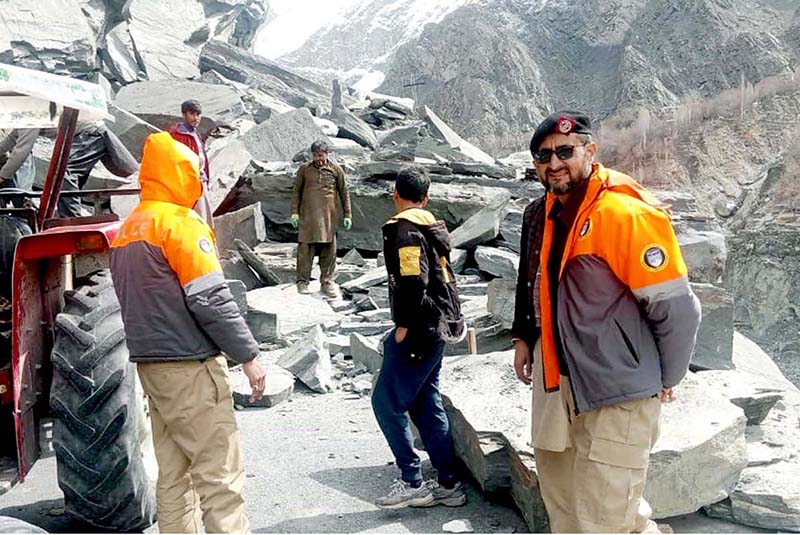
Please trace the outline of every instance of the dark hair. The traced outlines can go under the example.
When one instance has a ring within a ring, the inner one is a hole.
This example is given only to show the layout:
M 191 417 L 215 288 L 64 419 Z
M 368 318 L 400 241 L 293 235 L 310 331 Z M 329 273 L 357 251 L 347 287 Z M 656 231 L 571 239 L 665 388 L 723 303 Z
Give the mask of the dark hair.
M 329 146 L 327 142 L 322 140 L 317 140 L 312 143 L 310 149 L 311 153 L 329 152 Z
M 418 168 L 405 167 L 398 174 L 395 183 L 395 189 L 400 197 L 405 200 L 418 203 L 423 201 L 428 193 L 431 182 L 427 172 L 424 168 Z
M 197 100 L 191 99 L 190 100 L 184 101 L 181 105 L 181 113 L 193 112 L 198 113 L 202 113 L 202 106 Z

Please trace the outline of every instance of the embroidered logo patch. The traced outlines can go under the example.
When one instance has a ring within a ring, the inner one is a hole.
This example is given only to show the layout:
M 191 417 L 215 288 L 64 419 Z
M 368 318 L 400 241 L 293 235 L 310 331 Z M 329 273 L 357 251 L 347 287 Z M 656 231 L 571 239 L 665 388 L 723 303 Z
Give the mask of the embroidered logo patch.
M 556 129 L 560 134 L 569 134 L 573 129 L 576 124 L 574 120 L 568 117 L 561 117 L 557 120 Z
M 199 246 L 200 250 L 207 254 L 211 253 L 213 249 L 211 242 L 206 238 L 201 238 L 198 243 L 198 248 Z
M 663 269 L 667 266 L 669 258 L 665 249 L 659 245 L 655 244 L 646 247 L 643 252 L 642 257 L 642 263 L 645 268 L 650 271 L 659 271 Z
M 580 232 L 579 233 L 579 238 L 582 239 L 589 235 L 591 231 L 591 222 L 588 218 L 581 228 Z

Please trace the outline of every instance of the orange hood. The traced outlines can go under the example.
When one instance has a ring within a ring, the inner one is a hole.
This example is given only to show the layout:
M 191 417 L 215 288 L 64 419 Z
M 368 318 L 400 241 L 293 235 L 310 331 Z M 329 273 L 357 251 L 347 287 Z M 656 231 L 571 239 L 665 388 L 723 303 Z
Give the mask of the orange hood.
M 199 157 L 188 147 L 173 139 L 169 133 L 162 132 L 149 135 L 145 141 L 139 177 L 142 201 L 157 201 L 175 204 L 192 209 L 202 194 L 202 184 L 199 171 Z

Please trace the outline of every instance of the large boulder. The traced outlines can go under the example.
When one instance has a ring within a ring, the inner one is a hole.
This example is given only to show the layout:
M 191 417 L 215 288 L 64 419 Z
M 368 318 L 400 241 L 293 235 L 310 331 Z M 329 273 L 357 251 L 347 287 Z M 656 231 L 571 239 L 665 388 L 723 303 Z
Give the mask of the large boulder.
M 129 0 L 125 5 L 129 31 L 142 69 L 150 80 L 165 80 L 186 79 L 198 77 L 200 73 L 198 67 L 201 48 L 209 36 L 209 32 L 202 5 L 196 0 L 163 0 L 156 2 L 149 0 Z
M 337 136 L 343 138 L 352 140 L 356 142 L 360 145 L 373 150 L 377 148 L 378 142 L 375 134 L 370 126 L 365 122 L 346 109 L 337 107 L 333 109 L 331 113 L 327 118 L 331 120 L 338 128 Z
M 5 0 L 0 8 L 0 62 L 33 69 L 71 75 L 93 73 L 96 69 L 96 37 L 78 3 L 73 0 L 38 0 L 34 2 L 27 0 Z
M 699 299 L 702 307 L 702 319 L 698 332 L 696 344 L 691 362 L 692 370 L 729 369 L 733 367 L 732 361 L 734 326 L 734 296 L 725 289 L 711 284 L 691 284 L 692 289 Z
M 266 240 L 266 232 L 264 218 L 259 202 L 236 211 L 225 214 L 214 218 L 214 221 L 217 249 L 221 257 L 239 256 L 235 239 L 241 240 L 251 248 Z
M 664 518 L 694 512 L 702 507 L 726 498 L 734 488 L 741 472 L 747 466 L 747 451 L 745 443 L 746 418 L 741 408 L 734 405 L 710 387 L 701 374 L 689 374 L 676 389 L 676 401 L 663 405 L 660 436 L 652 452 L 644 496 L 652 506 L 654 518 Z
M 316 123 L 308 109 L 302 108 L 274 116 L 248 131 L 241 139 L 245 147 L 254 158 L 263 162 L 276 161 L 284 161 L 289 162 L 297 152 L 308 149 L 314 141 L 327 139 L 325 135 Z
M 240 177 L 250 164 L 253 158 L 242 141 L 238 139 L 223 145 L 215 142 L 209 146 L 208 151 L 210 177 L 206 194 L 213 212 L 217 208 Z
M 517 276 L 519 263 L 520 259 L 518 254 L 513 252 L 497 248 L 482 246 L 478 246 L 475 251 L 475 259 L 480 270 L 496 277 L 501 277 L 514 280 Z
M 173 124 L 182 120 L 181 103 L 190 99 L 198 100 L 204 109 L 199 130 L 205 134 L 216 126 L 229 125 L 246 114 L 243 104 L 237 93 L 225 86 L 195 82 L 170 80 L 172 81 L 151 81 L 135 83 L 122 88 L 117 95 L 116 104 L 145 121 L 161 129 L 166 129 Z
M 468 249 L 492 240 L 498 236 L 501 223 L 505 216 L 510 194 L 500 195 L 492 202 L 480 210 L 451 233 L 451 248 Z
M 146 79 L 146 74 L 137 59 L 134 45 L 127 22 L 121 22 L 106 33 L 104 42 L 101 49 L 101 56 L 103 60 L 104 73 L 112 80 L 122 84 L 127 84 Z
M 720 283 L 724 272 L 727 255 L 727 249 L 724 235 L 722 229 L 697 229 L 690 227 L 678 231 L 677 236 L 681 251 L 688 268 L 690 278 L 693 282 L 712 283 Z
M 212 39 L 204 46 L 200 59 L 200 70 L 204 73 L 211 70 L 216 71 L 229 80 L 242 84 L 295 108 L 307 107 L 315 110 L 328 109 L 331 93 L 326 87 L 286 70 L 270 60 L 216 39 Z
M 113 117 L 115 121 L 107 121 L 106 125 L 113 133 L 117 135 L 125 146 L 137 160 L 141 160 L 142 153 L 144 142 L 149 135 L 161 131 L 159 128 L 145 121 L 126 110 L 120 108 L 112 104 L 109 108 L 109 112 Z

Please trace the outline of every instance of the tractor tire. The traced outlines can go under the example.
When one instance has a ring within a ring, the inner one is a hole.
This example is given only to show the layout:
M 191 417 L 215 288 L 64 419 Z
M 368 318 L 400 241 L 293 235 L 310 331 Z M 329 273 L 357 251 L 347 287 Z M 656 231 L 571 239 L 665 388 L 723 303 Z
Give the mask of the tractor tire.
M 90 274 L 77 289 L 64 292 L 65 308 L 55 321 L 55 341 L 52 354 L 53 374 L 49 405 L 56 416 L 53 443 L 57 461 L 58 483 L 64 494 L 65 508 L 68 513 L 80 520 L 102 529 L 129 532 L 140 531 L 153 524 L 155 515 L 155 495 L 145 470 L 140 439 L 141 420 L 144 416 L 141 396 L 136 393 L 136 367 L 129 362 L 120 309 L 109 272 L 105 270 Z

